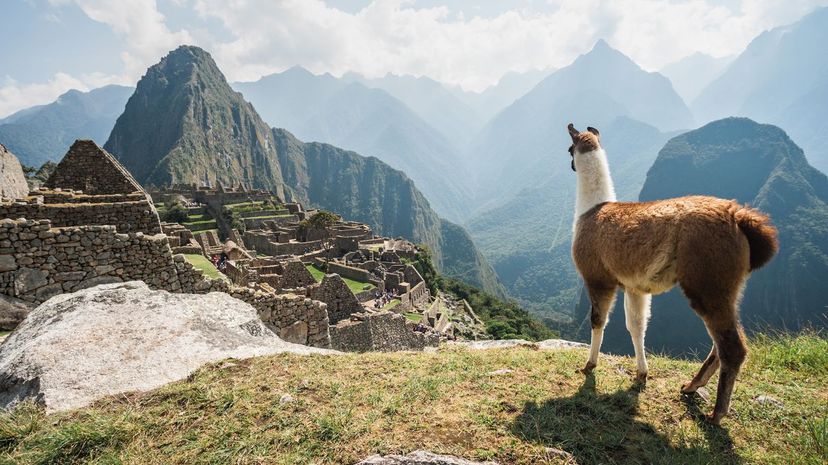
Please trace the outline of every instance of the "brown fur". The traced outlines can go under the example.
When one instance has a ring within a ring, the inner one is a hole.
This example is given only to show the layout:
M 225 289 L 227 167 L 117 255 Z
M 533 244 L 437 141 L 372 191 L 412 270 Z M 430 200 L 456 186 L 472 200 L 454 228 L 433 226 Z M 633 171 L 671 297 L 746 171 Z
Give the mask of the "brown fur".
M 743 287 L 751 271 L 767 263 L 778 250 L 776 230 L 766 215 L 733 201 L 704 196 L 690 196 L 665 200 L 639 203 L 625 202 L 609 202 L 597 205 L 579 218 L 573 243 L 573 259 L 584 280 L 592 305 L 591 319 L 593 327 L 603 329 L 614 300 L 617 287 L 636 294 L 660 294 L 679 284 L 695 312 L 702 318 L 713 340 L 713 349 L 697 375 L 681 389 L 687 394 L 706 384 L 717 369 L 721 368 L 715 408 L 710 418 L 716 424 L 728 412 L 734 381 L 747 354 L 747 350 L 738 319 L 738 304 Z M 579 133 L 570 126 L 574 149 L 581 154 L 581 148 L 599 144 L 597 131 Z

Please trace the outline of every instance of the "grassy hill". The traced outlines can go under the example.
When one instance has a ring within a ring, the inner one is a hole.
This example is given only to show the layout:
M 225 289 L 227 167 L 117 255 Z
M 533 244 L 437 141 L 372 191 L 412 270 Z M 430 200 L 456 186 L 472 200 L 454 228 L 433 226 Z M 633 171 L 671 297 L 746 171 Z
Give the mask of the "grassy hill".
M 586 355 L 584 350 L 542 351 L 524 348 L 477 351 L 451 347 L 432 353 L 351 354 L 339 356 L 307 356 L 283 355 L 220 363 L 200 369 L 186 380 L 150 392 L 105 399 L 90 408 L 47 416 L 30 404 L 0 415 L 0 463 L 206 463 L 351 464 L 373 453 L 406 452 L 420 448 L 477 459 L 489 459 L 504 464 L 576 463 L 765 464 L 819 464 L 828 458 L 828 339 L 808 333 L 797 337 L 759 338 L 751 341 L 751 355 L 736 387 L 732 414 L 721 428 L 709 426 L 701 418 L 712 404 L 701 397 L 683 398 L 677 387 L 694 373 L 699 364 L 661 357 L 651 357 L 651 378 L 644 389 L 632 383 L 634 361 L 624 357 L 603 357 L 593 379 L 575 373 Z M 776 398 L 782 405 L 755 400 L 762 395 Z M 280 401 L 286 393 L 294 399 L 288 403 Z

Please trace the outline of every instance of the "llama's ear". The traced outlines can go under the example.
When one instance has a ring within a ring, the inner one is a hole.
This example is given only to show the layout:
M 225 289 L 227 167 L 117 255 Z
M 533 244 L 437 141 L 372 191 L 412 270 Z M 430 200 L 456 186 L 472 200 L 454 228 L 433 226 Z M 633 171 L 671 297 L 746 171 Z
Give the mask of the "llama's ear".
M 574 142 L 575 141 L 576 141 L 579 135 L 579 131 L 576 130 L 573 124 L 574 123 L 569 123 L 567 127 L 568 130 L 570 135 Z
M 587 131 L 588 131 L 596 136 L 600 136 L 600 134 L 598 130 L 596 128 L 592 127 L 587 127 Z

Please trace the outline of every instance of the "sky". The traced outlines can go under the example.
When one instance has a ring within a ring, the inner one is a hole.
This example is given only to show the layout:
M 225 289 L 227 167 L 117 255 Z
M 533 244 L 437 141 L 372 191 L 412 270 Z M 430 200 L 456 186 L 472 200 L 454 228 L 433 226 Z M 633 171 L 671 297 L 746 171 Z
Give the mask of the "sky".
M 211 53 L 229 81 L 249 81 L 299 65 L 317 74 L 328 72 L 338 76 L 350 71 L 378 78 L 388 73 L 425 76 L 475 92 L 495 84 L 504 73 L 564 67 L 602 38 L 651 72 L 699 51 L 717 58 L 739 54 L 758 33 L 793 22 L 818 7 L 828 5 L 828 0 L 489 0 L 114 0 L 0 0 L 4 42 L 0 50 L 0 118 L 33 105 L 49 103 L 69 89 L 88 90 L 108 84 L 134 85 L 146 69 L 180 44 L 199 45 Z

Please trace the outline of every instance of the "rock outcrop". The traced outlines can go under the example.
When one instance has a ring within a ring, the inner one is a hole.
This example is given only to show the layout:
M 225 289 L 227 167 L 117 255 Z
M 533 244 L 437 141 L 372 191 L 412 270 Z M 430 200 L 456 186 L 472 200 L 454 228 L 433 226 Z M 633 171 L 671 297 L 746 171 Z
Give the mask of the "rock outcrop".
M 15 199 L 25 197 L 29 191 L 27 183 L 20 163 L 16 156 L 0 143 L 0 197 Z
M 178 294 L 150 290 L 145 283 L 135 281 L 100 286 L 54 297 L 37 307 L 0 346 L 0 407 L 9 407 L 29 397 L 44 405 L 49 412 L 82 407 L 104 396 L 133 391 L 146 391 L 185 377 L 204 364 L 227 358 L 244 358 L 284 352 L 303 354 L 332 352 L 289 343 L 280 339 L 262 323 L 253 307 L 226 294 L 216 292 L 202 295 Z
M 14 330 L 20 322 L 25 318 L 34 306 L 33 304 L 15 298 L 7 295 L 0 294 L 0 330 Z
M 410 453 L 404 456 L 398 455 L 378 456 L 380 455 L 371 456 L 356 465 L 497 465 L 497 462 L 481 462 L 471 461 L 447 455 L 440 455 L 425 451 L 419 450 Z

